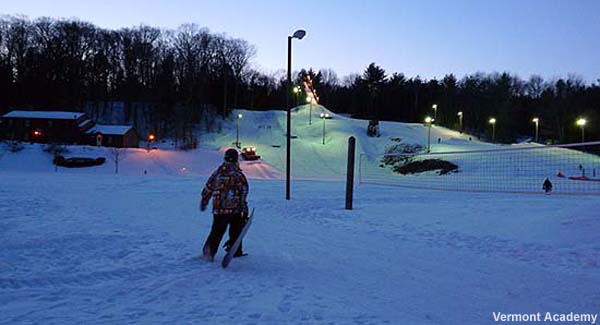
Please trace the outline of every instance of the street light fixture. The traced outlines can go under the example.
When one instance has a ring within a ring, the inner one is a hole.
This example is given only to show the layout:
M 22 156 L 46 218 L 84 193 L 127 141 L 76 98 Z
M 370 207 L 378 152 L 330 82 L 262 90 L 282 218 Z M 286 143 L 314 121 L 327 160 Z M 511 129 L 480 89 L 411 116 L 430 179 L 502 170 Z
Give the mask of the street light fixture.
M 459 118 L 459 131 L 462 135 L 463 131 L 463 112 L 461 111 L 460 110 L 457 114 Z
M 428 128 L 428 132 L 427 149 L 427 153 L 430 153 L 431 145 L 430 139 L 431 137 L 431 130 L 432 124 L 435 120 L 435 119 L 428 116 L 424 120 Z
M 322 113 L 321 112 L 320 117 L 323 121 L 322 143 L 324 146 L 325 142 L 325 120 L 330 118 L 328 117 L 330 117 L 328 113 Z
M 587 124 L 587 120 L 584 118 L 579 118 L 576 122 L 576 123 L 581 129 L 581 142 L 584 143 L 585 141 L 585 125 Z
M 539 118 L 536 117 L 532 119 L 532 122 L 535 123 L 535 142 L 539 142 Z
M 306 101 L 309 105 L 309 125 L 313 124 L 312 123 L 312 106 L 313 98 L 311 96 L 307 96 L 306 99 Z
M 147 151 L 149 152 L 151 148 L 151 144 L 155 141 L 156 138 L 154 134 L 153 133 L 149 133 L 147 137 Z
M 298 104 L 298 99 L 300 95 L 301 91 L 301 87 L 299 86 L 295 86 L 293 89 L 294 97 L 294 101 L 295 99 L 294 105 L 297 106 Z
M 293 91 L 291 90 L 292 84 L 291 77 L 292 61 L 292 39 L 295 38 L 301 40 L 306 34 L 305 30 L 299 29 L 294 32 L 292 36 L 288 36 L 287 40 L 288 42 L 288 50 L 287 93 L 286 97 L 287 117 L 287 128 L 286 151 L 286 200 L 290 200 L 290 186 L 291 164 L 291 107 L 289 103 L 289 97 Z
M 236 141 L 236 143 L 235 144 L 237 148 L 240 148 L 239 135 L 239 131 L 240 121 L 243 117 L 243 115 L 242 114 L 238 114 L 237 123 Z
M 437 118 L 437 111 L 438 107 L 437 104 L 433 104 L 432 107 L 434 111 L 434 116 L 433 120 L 434 122 Z
M 492 117 L 492 118 L 489 119 L 489 122 L 492 126 L 492 142 L 495 142 L 495 131 L 496 119 Z

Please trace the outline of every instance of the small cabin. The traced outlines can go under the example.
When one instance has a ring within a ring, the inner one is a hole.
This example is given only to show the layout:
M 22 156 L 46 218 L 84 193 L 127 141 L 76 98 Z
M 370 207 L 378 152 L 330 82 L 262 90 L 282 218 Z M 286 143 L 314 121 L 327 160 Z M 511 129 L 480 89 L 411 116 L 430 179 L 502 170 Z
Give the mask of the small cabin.
M 120 148 L 125 147 L 139 147 L 139 139 L 133 126 L 121 125 L 103 125 L 97 124 L 87 131 L 91 144 L 97 146 L 116 147 Z

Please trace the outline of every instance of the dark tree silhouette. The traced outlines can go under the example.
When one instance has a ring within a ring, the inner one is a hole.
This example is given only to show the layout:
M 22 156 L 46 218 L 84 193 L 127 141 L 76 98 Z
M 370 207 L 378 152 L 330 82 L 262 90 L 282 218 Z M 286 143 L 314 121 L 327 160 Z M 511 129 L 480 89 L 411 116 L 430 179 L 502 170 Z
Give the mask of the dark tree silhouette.
M 147 26 L 107 30 L 82 21 L 45 18 L 31 20 L 22 16 L 0 16 L 0 114 L 12 108 L 30 109 L 57 109 L 89 112 L 93 119 L 100 119 L 112 102 L 119 102 L 127 112 L 127 120 L 133 123 L 142 137 L 152 131 L 162 138 L 170 136 L 185 147 L 195 147 L 194 125 L 200 124 L 211 132 L 219 129 L 218 119 L 229 115 L 233 108 L 266 109 L 284 109 L 286 94 L 285 74 L 283 70 L 272 74 L 265 74 L 252 68 L 251 61 L 257 50 L 245 41 L 217 34 L 193 24 L 182 25 L 174 31 Z M 406 76 L 399 72 L 388 73 L 375 63 L 370 63 L 361 75 L 351 75 L 340 79 L 332 69 L 302 69 L 295 73 L 296 83 L 309 75 L 321 103 L 336 112 L 352 114 L 356 117 L 409 122 L 422 122 L 424 117 L 432 113 L 431 105 L 438 104 L 437 123 L 452 128 L 458 128 L 458 112 L 463 111 L 463 126 L 466 132 L 483 137 L 489 136 L 488 119 L 493 116 L 497 118 L 496 139 L 502 141 L 512 141 L 521 136 L 531 136 L 533 132 L 532 117 L 540 117 L 540 135 L 542 139 L 564 142 L 578 141 L 581 134 L 573 121 L 582 115 L 590 120 L 586 129 L 587 139 L 597 139 L 600 133 L 600 82 L 588 85 L 575 75 L 547 81 L 536 75 L 525 80 L 508 73 L 476 73 L 459 78 L 449 73 L 440 80 Z

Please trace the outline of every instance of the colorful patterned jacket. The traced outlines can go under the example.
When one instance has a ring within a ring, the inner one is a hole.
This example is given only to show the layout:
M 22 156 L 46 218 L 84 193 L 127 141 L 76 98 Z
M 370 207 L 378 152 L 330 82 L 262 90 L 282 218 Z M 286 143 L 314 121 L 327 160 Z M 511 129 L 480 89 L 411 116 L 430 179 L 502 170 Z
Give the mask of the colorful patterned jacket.
M 213 214 L 235 214 L 247 211 L 247 197 L 249 189 L 248 183 L 245 176 L 237 163 L 233 163 L 225 162 L 216 170 L 212 174 L 207 181 L 202 193 L 201 204 L 201 209 L 206 207 L 212 196 L 213 199 Z

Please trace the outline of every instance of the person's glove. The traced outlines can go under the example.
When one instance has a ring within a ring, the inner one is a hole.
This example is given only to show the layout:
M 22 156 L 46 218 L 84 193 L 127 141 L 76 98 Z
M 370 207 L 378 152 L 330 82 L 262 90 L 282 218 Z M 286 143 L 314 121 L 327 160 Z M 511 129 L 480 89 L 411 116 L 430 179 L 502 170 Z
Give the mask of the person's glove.
M 245 202 L 242 208 L 241 216 L 245 224 L 249 218 L 248 207 L 248 206 Z

